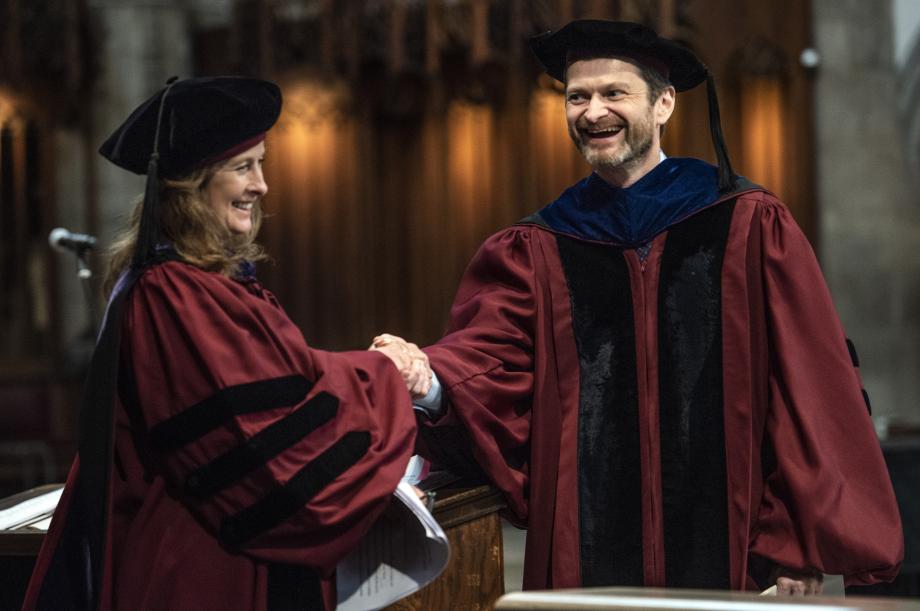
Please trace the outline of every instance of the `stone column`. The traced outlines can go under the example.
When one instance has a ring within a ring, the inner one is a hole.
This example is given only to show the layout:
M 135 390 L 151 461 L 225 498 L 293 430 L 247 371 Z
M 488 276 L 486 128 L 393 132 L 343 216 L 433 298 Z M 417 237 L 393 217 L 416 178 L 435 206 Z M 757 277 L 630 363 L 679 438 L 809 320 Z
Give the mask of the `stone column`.
M 98 29 L 98 53 L 100 72 L 95 89 L 93 115 L 93 139 L 101 144 L 138 104 L 162 87 L 170 76 L 191 77 L 191 35 L 188 10 L 183 3 L 177 0 L 91 0 L 90 5 L 94 23 Z M 97 200 L 96 211 L 99 237 L 104 244 L 109 244 L 135 199 L 143 191 L 144 179 L 117 168 L 100 157 L 96 163 Z
M 870 395 L 877 425 L 883 426 L 888 419 L 920 424 L 920 259 L 914 246 L 920 227 L 916 193 L 911 191 L 902 151 L 903 132 L 897 113 L 898 80 L 893 58 L 891 0 L 867 3 L 860 0 L 813 0 L 816 47 L 821 57 L 815 89 L 818 169 L 820 260 L 847 332 L 859 351 L 864 384 Z
M 60 325 L 63 371 L 57 372 L 66 378 L 81 378 L 94 346 L 95 320 L 98 316 L 91 310 L 88 297 L 92 296 L 92 290 L 86 291 L 77 276 L 77 260 L 75 254 L 70 252 L 55 252 L 58 292 L 58 310 Z M 94 231 L 89 212 L 88 198 L 89 170 L 85 135 L 79 127 L 58 127 L 53 134 L 55 192 L 57 201 L 54 224 L 78 233 Z M 90 253 L 90 266 L 96 268 L 92 262 L 100 257 L 96 254 Z
M 94 43 L 93 56 L 99 71 L 87 103 L 90 110 L 88 129 L 83 133 L 60 132 L 56 137 L 60 163 L 56 178 L 58 198 L 58 223 L 76 231 L 93 230 L 100 240 L 93 267 L 97 277 L 102 274 L 100 253 L 111 244 L 112 239 L 130 212 L 134 200 L 143 191 L 144 179 L 117 168 L 95 153 L 99 146 L 136 106 L 163 85 L 169 76 L 191 77 L 191 46 L 189 8 L 180 0 L 89 0 L 89 9 Z M 86 300 L 69 261 L 63 261 L 59 268 L 59 285 L 62 343 L 68 364 L 78 367 L 85 365 L 94 338 L 87 336 Z

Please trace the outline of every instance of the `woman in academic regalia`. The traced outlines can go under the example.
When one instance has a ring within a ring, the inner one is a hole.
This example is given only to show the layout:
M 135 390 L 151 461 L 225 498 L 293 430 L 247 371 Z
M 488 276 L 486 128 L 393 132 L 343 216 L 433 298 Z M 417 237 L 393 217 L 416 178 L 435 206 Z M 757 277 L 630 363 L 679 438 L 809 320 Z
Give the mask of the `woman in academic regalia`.
M 114 287 L 90 371 L 82 408 L 79 452 L 29 585 L 24 609 L 334 609 L 331 579 L 337 561 L 352 549 L 382 511 L 404 471 L 413 448 L 415 426 L 409 395 L 427 392 L 428 370 L 424 356 L 394 343 L 370 351 L 334 353 L 311 349 L 270 292 L 253 276 L 253 262 L 264 257 L 254 240 L 261 222 L 261 202 L 268 189 L 262 171 L 266 134 L 281 113 L 281 92 L 274 83 L 234 76 L 174 81 L 140 106 L 102 146 L 100 154 L 120 167 L 148 177 L 146 193 L 127 230 L 114 247 L 107 284 Z

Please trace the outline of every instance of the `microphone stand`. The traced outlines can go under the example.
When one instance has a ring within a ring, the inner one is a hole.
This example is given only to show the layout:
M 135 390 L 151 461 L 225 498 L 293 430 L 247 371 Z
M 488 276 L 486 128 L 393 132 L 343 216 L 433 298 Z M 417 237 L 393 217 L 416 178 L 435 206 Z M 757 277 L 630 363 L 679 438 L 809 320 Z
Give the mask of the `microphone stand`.
M 92 333 L 92 339 L 95 343 L 99 330 L 97 315 L 97 299 L 91 282 L 93 274 L 91 269 L 88 264 L 87 255 L 90 249 L 87 247 L 74 250 L 76 261 L 77 276 L 80 280 L 84 295 L 85 300 L 89 315 L 90 329 Z

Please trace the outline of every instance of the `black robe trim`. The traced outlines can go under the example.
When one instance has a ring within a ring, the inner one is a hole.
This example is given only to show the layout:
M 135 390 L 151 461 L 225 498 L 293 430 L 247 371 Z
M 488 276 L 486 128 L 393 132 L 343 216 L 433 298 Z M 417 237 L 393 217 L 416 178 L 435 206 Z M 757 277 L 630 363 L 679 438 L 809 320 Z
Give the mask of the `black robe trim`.
M 860 368 L 860 363 L 859 358 L 854 343 L 849 338 L 845 338 L 846 345 L 852 364 L 854 368 Z M 871 417 L 872 411 L 871 404 L 869 396 L 865 388 L 861 388 L 861 393 L 868 412 Z
M 321 392 L 312 398 L 303 406 L 286 417 L 274 423 L 243 443 L 189 474 L 184 482 L 183 491 L 190 496 L 201 499 L 216 493 L 264 464 L 334 418 L 337 414 L 339 402 L 337 398 L 325 392 Z
M 845 337 L 845 342 L 853 366 L 857 368 L 860 366 L 859 358 L 854 344 L 851 339 Z
M 177 258 L 174 252 L 158 252 L 143 264 L 129 267 L 118 280 L 108 303 L 86 378 L 80 405 L 78 444 L 79 467 L 59 539 L 43 579 L 36 603 L 36 609 L 60 611 L 71 609 L 91 610 L 99 607 L 104 577 L 107 523 L 110 501 L 108 492 L 110 472 L 112 465 L 114 402 L 118 384 L 123 307 L 133 286 L 147 268 Z
M 267 611 L 324 611 L 321 582 L 317 573 L 308 567 L 301 565 L 275 563 L 268 566 L 267 602 Z
M 369 432 L 349 432 L 293 476 L 284 487 L 278 489 L 232 516 L 225 517 L 221 522 L 219 540 L 229 547 L 236 547 L 266 531 L 292 516 L 316 495 L 340 475 L 357 463 L 369 449 L 371 436 Z
M 293 414 L 268 428 L 280 430 L 272 436 L 265 435 L 267 429 L 242 446 L 224 455 L 196 472 L 199 481 L 198 492 L 207 489 L 210 493 L 241 477 L 237 472 L 249 472 L 246 466 L 258 456 L 262 458 L 261 464 L 290 445 L 285 438 L 292 438 L 296 441 L 333 418 L 337 414 L 338 399 L 322 391 Z M 268 563 L 267 611 L 324 611 L 324 606 L 321 581 L 317 573 L 307 566 L 277 563 Z M 128 362 L 128 366 L 120 368 L 118 386 L 121 399 L 131 423 L 134 443 L 149 478 L 149 473 L 155 463 L 149 456 L 148 438 L 140 407 L 140 401 L 133 369 Z M 186 481 L 185 492 L 189 492 L 191 476 Z M 117 452 L 114 456 L 116 469 L 119 463 Z M 284 432 L 284 428 L 291 428 L 289 433 Z M 257 438 L 262 438 L 253 444 Z
M 727 484 L 723 414 L 722 328 L 721 287 L 722 265 L 735 202 L 731 200 L 703 211 L 672 228 L 668 235 L 660 266 L 658 316 L 660 450 L 662 487 L 666 586 L 672 587 L 726 589 L 730 587 L 727 515 Z
M 210 397 L 151 428 L 149 436 L 151 445 L 154 449 L 162 451 L 178 448 L 204 435 L 228 421 L 237 415 L 293 406 L 302 401 L 312 387 L 312 382 L 299 375 L 293 375 L 227 387 L 220 390 Z
M 578 451 L 578 477 L 581 577 L 583 586 L 642 584 L 643 579 L 641 473 L 638 425 L 638 397 L 633 307 L 628 270 L 620 248 L 589 243 L 557 234 L 558 249 L 570 292 L 574 332 L 580 367 Z
M 118 372 L 118 394 L 130 424 L 130 431 L 135 450 L 144 470 L 144 478 L 147 483 L 152 482 L 155 473 L 160 470 L 152 456 L 146 424 L 142 413 L 139 392 L 129 351 L 123 351 L 121 359 L 123 363 Z M 113 456 L 113 462 L 115 469 L 122 481 L 126 481 L 126 479 L 118 450 L 116 447 Z
M 93 543 L 99 539 L 94 531 L 89 531 L 86 525 L 94 525 L 98 517 L 85 510 L 86 504 L 80 500 L 88 494 L 78 479 L 67 513 L 64 517 L 66 521 L 57 547 L 49 565 L 36 602 L 36 609 L 46 611 L 92 610 L 98 607 L 97 601 L 103 584 L 94 579 L 94 571 L 101 571 L 101 562 L 96 560 L 97 551 Z M 95 545 L 102 545 L 101 541 Z
M 867 409 L 868 413 L 872 416 L 872 409 L 869 395 L 865 389 L 861 389 L 861 393 Z

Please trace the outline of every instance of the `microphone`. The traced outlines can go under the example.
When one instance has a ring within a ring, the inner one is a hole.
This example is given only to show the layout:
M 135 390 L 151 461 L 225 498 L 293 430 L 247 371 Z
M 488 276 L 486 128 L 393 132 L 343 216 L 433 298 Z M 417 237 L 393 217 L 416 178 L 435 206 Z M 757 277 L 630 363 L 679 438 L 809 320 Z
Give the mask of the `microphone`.
M 59 251 L 62 252 L 69 250 L 81 255 L 84 251 L 94 249 L 98 240 L 93 236 L 85 234 L 73 233 L 63 227 L 59 227 L 52 230 L 49 235 L 48 239 L 50 246 Z

